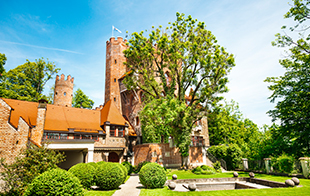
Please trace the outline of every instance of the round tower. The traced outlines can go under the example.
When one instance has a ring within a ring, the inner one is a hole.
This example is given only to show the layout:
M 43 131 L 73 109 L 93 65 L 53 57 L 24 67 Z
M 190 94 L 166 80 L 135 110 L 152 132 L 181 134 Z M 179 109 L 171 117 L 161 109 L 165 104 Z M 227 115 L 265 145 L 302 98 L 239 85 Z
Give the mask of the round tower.
M 58 74 L 56 77 L 55 83 L 54 98 L 54 105 L 56 105 L 70 107 L 72 106 L 73 90 L 73 86 L 74 78 L 70 78 L 72 77 L 69 75 L 68 75 L 66 80 L 65 81 L 65 76 L 63 73 L 60 78 Z

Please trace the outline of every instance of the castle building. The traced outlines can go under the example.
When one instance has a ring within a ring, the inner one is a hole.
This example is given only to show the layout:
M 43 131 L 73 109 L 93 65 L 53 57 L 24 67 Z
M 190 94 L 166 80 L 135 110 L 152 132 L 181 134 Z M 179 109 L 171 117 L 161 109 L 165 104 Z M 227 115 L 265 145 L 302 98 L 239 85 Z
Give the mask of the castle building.
M 67 169 L 76 164 L 82 162 L 93 162 L 104 161 L 115 162 L 130 161 L 134 166 L 143 161 L 156 162 L 167 167 L 176 167 L 181 165 L 181 158 L 179 153 L 173 142 L 173 138 L 169 138 L 169 143 L 153 144 L 142 144 L 141 139 L 142 136 L 139 117 L 139 112 L 142 108 L 143 96 L 143 92 L 136 90 L 127 90 L 122 81 L 127 72 L 126 66 L 123 64 L 126 60 L 122 52 L 127 48 L 125 40 L 119 36 L 116 40 L 113 36 L 106 44 L 106 68 L 105 91 L 105 103 L 94 109 L 72 108 L 73 87 L 74 79 L 69 75 L 65 80 L 65 75 L 56 76 L 54 96 L 54 104 L 49 104 L 45 101 L 33 102 L 0 98 L 0 157 L 5 158 L 7 162 L 12 163 L 22 148 L 26 148 L 28 142 L 30 142 L 38 146 L 45 145 L 49 148 L 59 150 L 65 153 L 66 157 L 66 162 L 62 163 L 61 167 Z M 207 122 L 206 117 L 196 124 L 198 125 L 193 129 L 191 136 L 192 140 L 188 161 L 194 165 L 208 164 L 204 147 L 209 145 Z

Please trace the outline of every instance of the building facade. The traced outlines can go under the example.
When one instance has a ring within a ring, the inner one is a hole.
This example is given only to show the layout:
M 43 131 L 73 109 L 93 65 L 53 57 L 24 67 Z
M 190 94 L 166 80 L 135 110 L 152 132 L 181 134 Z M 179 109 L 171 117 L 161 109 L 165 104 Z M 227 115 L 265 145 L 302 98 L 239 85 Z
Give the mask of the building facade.
M 95 162 L 104 161 L 115 162 L 130 161 L 134 166 L 143 161 L 157 162 L 165 167 L 176 167 L 181 165 L 181 160 L 180 155 L 171 138 L 167 144 L 142 144 L 142 139 L 141 124 L 139 118 L 139 111 L 141 111 L 143 104 L 143 95 L 141 91 L 137 90 L 127 90 L 122 81 L 125 75 L 129 71 L 124 64 L 126 60 L 123 51 L 127 48 L 125 40 L 119 36 L 116 40 L 113 36 L 106 44 L 106 69 L 105 90 L 105 103 L 94 109 L 72 108 L 73 87 L 74 79 L 70 75 L 65 78 L 66 75 L 56 76 L 54 96 L 54 104 L 48 104 L 43 99 L 37 103 L 10 99 L 0 98 L 0 157 L 6 158 L 7 162 L 12 163 L 22 148 L 27 148 L 27 143 L 31 142 L 39 146 L 45 145 L 49 148 L 59 150 L 65 153 L 67 161 L 60 166 L 68 170 L 72 165 L 82 162 Z M 209 146 L 209 141 L 207 123 L 207 119 L 203 118 L 193 130 L 191 135 L 192 141 L 188 161 L 192 165 L 207 164 L 204 146 Z

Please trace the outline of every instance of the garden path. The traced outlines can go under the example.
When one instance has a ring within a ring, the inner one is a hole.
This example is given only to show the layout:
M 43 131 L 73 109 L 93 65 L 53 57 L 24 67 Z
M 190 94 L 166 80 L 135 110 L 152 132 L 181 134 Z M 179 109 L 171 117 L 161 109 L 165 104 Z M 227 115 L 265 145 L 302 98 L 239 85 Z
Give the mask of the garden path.
M 136 174 L 132 174 L 128 180 L 123 184 L 119 187 L 122 188 L 118 190 L 112 195 L 115 196 L 139 196 L 141 188 L 143 187 L 143 185 L 139 183 L 139 176 Z

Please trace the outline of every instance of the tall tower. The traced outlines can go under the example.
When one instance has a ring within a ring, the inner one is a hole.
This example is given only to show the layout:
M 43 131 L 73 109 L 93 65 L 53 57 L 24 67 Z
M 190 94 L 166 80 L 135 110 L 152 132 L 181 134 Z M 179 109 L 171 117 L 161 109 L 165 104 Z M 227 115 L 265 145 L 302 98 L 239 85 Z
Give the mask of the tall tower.
M 106 69 L 105 90 L 105 103 L 106 103 L 110 100 L 114 103 L 121 113 L 122 113 L 121 101 L 119 85 L 118 79 L 126 73 L 126 66 L 122 63 L 126 62 L 126 58 L 124 56 L 123 51 L 127 48 L 126 44 L 127 40 L 123 40 L 123 38 L 118 36 L 116 40 L 114 37 L 111 37 L 109 41 L 106 42 Z
M 55 84 L 54 97 L 54 105 L 56 105 L 70 107 L 72 106 L 73 88 L 74 77 L 72 79 L 70 75 L 68 75 L 66 80 L 65 81 L 65 76 L 63 73 L 59 79 L 59 75 L 56 76 Z

